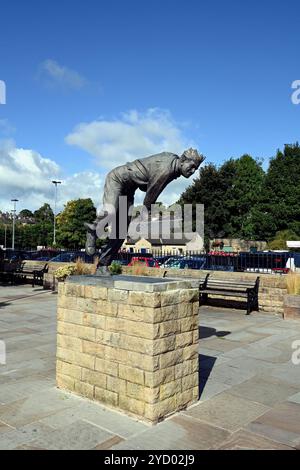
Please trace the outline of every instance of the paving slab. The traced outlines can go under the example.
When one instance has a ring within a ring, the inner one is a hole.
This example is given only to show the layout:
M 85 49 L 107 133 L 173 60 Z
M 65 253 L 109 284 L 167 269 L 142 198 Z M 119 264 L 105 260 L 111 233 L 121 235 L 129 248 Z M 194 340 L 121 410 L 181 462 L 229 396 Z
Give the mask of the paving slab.
M 186 415 L 196 419 L 227 430 L 230 431 L 235 431 L 265 413 L 269 408 L 262 404 L 257 403 L 238 397 L 232 395 L 226 391 L 202 403 L 198 404 L 184 413 Z
M 254 377 L 238 385 L 231 387 L 230 394 L 244 398 L 256 402 L 264 404 L 271 407 L 293 396 L 297 388 L 278 379 L 265 377 Z
M 58 430 L 42 433 L 36 440 L 31 440 L 30 445 L 37 449 L 58 450 L 88 450 L 94 448 L 100 444 L 114 437 L 112 434 L 90 423 L 79 420 Z
M 158 425 L 113 447 L 113 449 L 124 450 L 131 449 L 160 450 L 179 449 L 177 450 L 212 449 L 216 448 L 230 435 L 229 431 L 224 430 L 203 422 L 197 422 L 187 416 L 178 415 Z
M 284 445 L 277 442 L 245 430 L 241 430 L 236 432 L 225 442 L 217 449 L 222 450 L 297 450 L 289 446 Z
M 300 445 L 300 404 L 289 402 L 285 402 L 273 408 L 249 424 L 246 429 L 262 436 L 280 443 L 294 447 Z

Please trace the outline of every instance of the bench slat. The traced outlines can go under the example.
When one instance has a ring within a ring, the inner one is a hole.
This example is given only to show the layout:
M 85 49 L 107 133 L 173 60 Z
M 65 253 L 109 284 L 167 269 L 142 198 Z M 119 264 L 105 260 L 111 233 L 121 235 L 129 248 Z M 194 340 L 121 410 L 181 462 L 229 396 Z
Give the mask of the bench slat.
M 205 289 L 201 291 L 201 293 L 217 295 L 231 296 L 234 297 L 244 297 L 246 298 L 248 294 L 246 293 L 248 292 L 241 292 L 226 290 L 222 290 Z

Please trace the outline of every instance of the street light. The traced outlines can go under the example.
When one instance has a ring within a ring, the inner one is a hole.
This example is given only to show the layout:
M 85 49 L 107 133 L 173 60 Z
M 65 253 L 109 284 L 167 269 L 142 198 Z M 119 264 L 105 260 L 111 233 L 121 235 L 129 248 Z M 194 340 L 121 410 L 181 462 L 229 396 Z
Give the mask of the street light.
M 56 243 L 56 215 L 57 197 L 57 187 L 60 183 L 61 185 L 61 181 L 59 181 L 53 180 L 52 182 L 55 186 L 55 194 L 54 211 L 54 229 L 53 244 L 55 247 Z
M 16 203 L 20 200 L 16 199 L 12 199 L 11 202 L 13 202 L 14 206 L 13 213 L 13 223 L 12 240 L 12 250 L 16 249 L 15 248 L 15 228 L 16 210 Z

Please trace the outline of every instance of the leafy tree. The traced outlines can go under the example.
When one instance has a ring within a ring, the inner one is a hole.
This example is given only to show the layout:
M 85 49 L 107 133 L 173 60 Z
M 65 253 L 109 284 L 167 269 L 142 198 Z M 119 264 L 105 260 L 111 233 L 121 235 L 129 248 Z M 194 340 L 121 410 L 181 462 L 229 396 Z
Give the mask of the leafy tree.
M 200 175 L 186 191 L 181 195 L 180 203 L 204 204 L 205 218 L 205 238 L 228 237 L 255 238 L 255 227 L 252 213 L 259 201 L 259 197 L 264 178 L 264 173 L 260 163 L 248 155 L 244 155 L 236 160 L 230 159 L 223 164 L 218 168 L 213 164 L 208 164 L 200 169 Z
M 34 217 L 37 223 L 38 222 L 42 222 L 53 223 L 54 215 L 53 211 L 51 207 L 48 203 L 45 203 L 43 206 L 34 212 Z
M 261 199 L 261 211 L 270 218 L 271 223 L 269 232 L 264 235 L 269 238 L 273 238 L 276 232 L 289 229 L 294 231 L 299 234 L 300 228 L 300 148 L 298 143 L 291 145 L 286 145 L 283 152 L 278 150 L 276 156 L 271 159 L 269 168 L 266 177 Z
M 214 164 L 210 163 L 200 168 L 199 177 L 195 179 L 191 185 L 185 190 L 178 202 L 180 204 L 192 204 L 194 208 L 198 204 L 203 204 L 205 212 L 205 237 L 212 238 L 218 236 L 222 236 L 223 232 L 223 221 L 224 215 L 222 207 L 222 196 L 223 192 L 221 186 L 221 179 L 217 168 Z
M 96 216 L 96 209 L 91 199 L 79 199 L 70 201 L 66 204 L 64 210 L 57 217 L 57 240 L 60 245 L 66 248 L 77 249 L 84 247 L 86 238 L 86 230 L 84 226 L 84 222 L 90 222 L 94 220 Z
M 24 209 L 20 211 L 19 216 L 22 218 L 32 218 L 33 216 L 33 215 L 32 211 L 31 211 L 27 209 Z
M 256 239 L 256 223 L 254 215 L 260 202 L 260 197 L 264 181 L 265 175 L 260 163 L 249 155 L 245 154 L 233 163 L 235 168 L 235 172 L 231 180 L 233 184 L 225 191 L 224 198 L 224 208 L 226 208 L 226 214 L 229 222 L 225 224 L 224 229 L 228 236 L 237 238 L 252 239 Z M 222 175 L 222 166 L 220 172 Z

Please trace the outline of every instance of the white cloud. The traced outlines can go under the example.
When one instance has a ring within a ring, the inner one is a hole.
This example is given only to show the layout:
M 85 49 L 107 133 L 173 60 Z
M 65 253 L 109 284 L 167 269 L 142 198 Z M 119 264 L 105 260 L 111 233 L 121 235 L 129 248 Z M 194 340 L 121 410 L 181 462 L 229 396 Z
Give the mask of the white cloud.
M 85 77 L 79 74 L 78 72 L 60 64 L 54 60 L 50 59 L 47 59 L 40 65 L 39 70 L 39 77 L 48 85 L 54 85 L 59 86 L 70 89 L 78 90 L 84 87 L 88 82 Z
M 103 119 L 89 123 L 83 123 L 76 127 L 73 132 L 66 137 L 66 142 L 71 145 L 76 145 L 94 156 L 99 164 L 105 170 L 81 172 L 65 176 L 61 167 L 52 159 L 46 158 L 34 150 L 18 148 L 13 140 L 0 141 L 0 210 L 4 211 L 12 209 L 10 199 L 15 198 L 20 200 L 18 208 L 28 208 L 34 211 L 47 201 L 53 207 L 54 195 L 54 186 L 50 183 L 54 178 L 63 181 L 58 190 L 58 210 L 61 210 L 67 201 L 73 199 L 91 197 L 97 208 L 101 205 L 104 180 L 108 170 L 136 158 L 142 158 L 163 151 L 171 151 L 179 154 L 188 147 L 196 145 L 184 137 L 182 127 L 173 120 L 170 112 L 157 109 L 150 109 L 143 113 L 132 111 L 122 114 L 119 120 L 108 121 Z M 168 205 L 177 201 L 184 190 L 193 181 L 181 177 L 168 185 L 158 200 Z M 142 203 L 145 194 L 137 191 L 135 200 L 137 204 Z
M 172 118 L 170 112 L 154 108 L 148 110 L 144 113 L 140 113 L 135 110 L 130 111 L 121 115 L 120 119 L 108 121 L 103 119 L 87 123 L 80 123 L 65 139 L 68 144 L 76 146 L 86 151 L 96 158 L 98 163 L 103 167 L 110 168 L 119 165 L 136 158 L 141 158 L 164 151 L 178 152 L 179 153 L 192 144 L 183 136 L 181 127 Z
M 12 209 L 11 198 L 19 198 L 18 209 L 26 208 L 35 210 L 46 202 L 53 207 L 54 193 L 54 187 L 51 182 L 54 178 L 63 181 L 58 191 L 58 210 L 62 209 L 64 204 L 70 199 L 85 198 L 91 197 L 96 205 L 99 205 L 101 198 L 101 189 L 103 185 L 103 178 L 98 173 L 88 172 L 79 173 L 63 178 L 62 170 L 57 163 L 52 160 L 45 158 L 33 150 L 17 148 L 13 140 L 5 140 L 0 145 L 0 210 L 5 212 Z
M 137 158 L 141 158 L 164 151 L 169 151 L 180 154 L 187 148 L 196 144 L 183 136 L 183 126 L 175 122 L 170 112 L 156 108 L 152 108 L 143 113 L 133 110 L 122 114 L 119 119 L 111 120 L 100 119 L 89 123 L 80 123 L 65 139 L 68 144 L 76 146 L 91 154 L 100 166 L 109 169 Z M 179 197 L 182 192 L 191 181 L 184 178 L 180 178 L 169 185 L 158 199 L 166 204 L 174 203 Z M 136 199 L 140 204 L 144 196 L 138 192 Z

